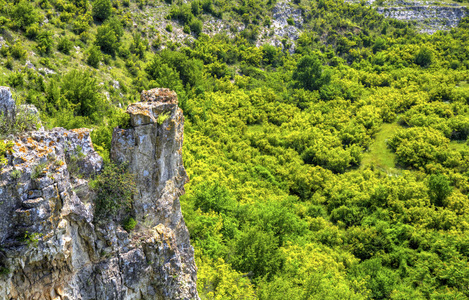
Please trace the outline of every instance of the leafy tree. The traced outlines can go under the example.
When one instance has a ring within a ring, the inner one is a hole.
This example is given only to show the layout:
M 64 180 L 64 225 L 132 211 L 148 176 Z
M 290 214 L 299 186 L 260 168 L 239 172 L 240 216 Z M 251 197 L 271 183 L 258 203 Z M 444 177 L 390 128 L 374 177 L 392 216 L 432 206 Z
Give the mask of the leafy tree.
M 322 86 L 328 84 L 330 81 L 330 75 L 323 72 L 322 64 L 319 59 L 316 55 L 308 55 L 303 57 L 299 60 L 297 64 L 296 69 L 293 74 L 293 78 L 297 83 L 298 86 L 311 91 L 315 90 L 319 90 Z
M 445 175 L 441 174 L 432 174 L 428 180 L 427 185 L 429 189 L 429 193 L 430 199 L 433 204 L 437 206 L 447 206 L 447 199 L 452 192 L 452 188 L 449 179 Z
M 242 272 L 249 273 L 254 277 L 272 276 L 281 269 L 284 259 L 278 249 L 278 238 L 274 237 L 271 233 L 263 231 L 255 227 L 251 227 L 242 233 L 236 243 L 235 252 L 232 263 L 236 269 Z
M 214 211 L 218 213 L 226 213 L 234 211 L 236 207 L 236 202 L 233 198 L 228 189 L 216 182 L 217 183 L 204 183 L 198 186 L 195 191 L 194 200 L 194 204 L 195 208 L 200 208 L 204 212 Z
M 104 102 L 100 93 L 100 88 L 96 78 L 89 71 L 77 70 L 73 70 L 63 76 L 61 92 L 63 96 L 72 106 L 75 112 L 78 116 L 82 116 L 89 117 L 94 120 L 99 119 L 99 110 L 103 108 Z
M 415 59 L 415 63 L 422 67 L 427 67 L 431 65 L 433 60 L 433 55 L 432 51 L 428 48 L 424 46 L 423 48 L 422 46 L 415 56 L 414 61 Z
M 98 27 L 97 31 L 95 44 L 99 46 L 103 52 L 107 53 L 114 56 L 119 47 L 119 42 L 123 34 L 123 30 L 122 25 L 119 20 L 115 18 L 111 18 Z
M 102 58 L 102 55 L 100 50 L 98 46 L 91 46 L 89 50 L 87 52 L 87 56 L 86 60 L 87 64 L 95 68 L 98 68 Z
M 58 42 L 57 47 L 58 50 L 63 53 L 68 55 L 73 46 L 73 43 L 66 37 L 61 37 Z
M 30 1 L 22 0 L 18 2 L 20 3 L 15 4 L 12 14 L 16 24 L 18 27 L 24 30 L 31 25 L 32 25 L 41 21 L 42 17 L 38 11 L 33 5 Z
M 198 19 L 194 18 L 190 23 L 190 25 L 189 25 L 191 30 L 195 35 L 196 36 L 200 36 L 198 35 L 202 32 L 203 22 Z
M 92 15 L 94 19 L 100 21 L 104 21 L 110 17 L 112 13 L 112 5 L 111 0 L 95 0 L 93 3 L 92 11 Z

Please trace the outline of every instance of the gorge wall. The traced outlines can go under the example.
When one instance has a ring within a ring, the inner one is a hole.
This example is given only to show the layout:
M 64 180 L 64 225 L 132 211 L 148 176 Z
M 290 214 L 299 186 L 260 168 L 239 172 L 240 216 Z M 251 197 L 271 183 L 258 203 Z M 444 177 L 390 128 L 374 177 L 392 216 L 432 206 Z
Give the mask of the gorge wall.
M 179 196 L 183 194 L 187 177 L 182 163 L 183 119 L 182 111 L 178 107 L 176 94 L 166 89 L 155 89 L 142 93 L 142 102 L 130 105 L 128 109 L 131 121 L 130 129 L 115 128 L 113 136 L 111 156 L 117 161 L 127 163 L 130 171 L 135 175 L 137 192 L 133 199 L 131 215 L 137 220 L 137 227 L 129 233 L 122 228 L 122 221 L 118 216 L 105 222 L 96 222 L 93 205 L 95 194 L 88 184 L 91 177 L 103 168 L 103 159 L 95 152 L 87 129 L 67 130 L 58 127 L 50 131 L 36 131 L 9 138 L 14 140 L 13 152 L 7 154 L 8 164 L 1 166 L 0 177 L 0 299 L 199 299 L 196 288 L 196 268 L 188 231 L 180 211 Z

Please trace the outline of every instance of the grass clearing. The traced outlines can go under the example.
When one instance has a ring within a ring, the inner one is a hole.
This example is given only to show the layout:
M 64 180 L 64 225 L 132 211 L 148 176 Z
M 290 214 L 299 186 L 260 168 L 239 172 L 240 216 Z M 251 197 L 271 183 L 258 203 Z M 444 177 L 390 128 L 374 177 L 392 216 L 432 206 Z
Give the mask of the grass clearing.
M 381 129 L 377 134 L 374 141 L 370 146 L 368 150 L 363 155 L 362 163 L 361 164 L 361 168 L 369 166 L 374 166 L 388 173 L 399 174 L 401 169 L 396 168 L 394 161 L 395 161 L 395 154 L 391 152 L 391 150 L 387 148 L 386 140 L 390 138 L 397 130 L 400 126 L 395 122 L 390 124 L 388 123 L 384 123 L 381 128 Z

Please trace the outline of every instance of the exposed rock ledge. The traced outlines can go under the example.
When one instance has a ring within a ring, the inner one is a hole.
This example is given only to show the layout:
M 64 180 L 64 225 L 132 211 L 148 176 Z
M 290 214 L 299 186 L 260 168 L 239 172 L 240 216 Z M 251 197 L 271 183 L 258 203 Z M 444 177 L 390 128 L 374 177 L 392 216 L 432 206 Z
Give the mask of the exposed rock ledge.
M 181 151 L 183 139 L 183 115 L 177 104 L 176 94 L 165 89 L 156 89 L 142 93 L 142 100 L 148 101 L 130 105 L 128 109 L 132 125 L 130 129 L 114 129 L 111 156 L 119 162 L 128 161 L 130 170 L 136 175 L 138 193 L 134 198 L 134 214 L 139 224 L 131 233 L 126 232 L 119 222 L 110 221 L 100 225 L 93 220 L 93 194 L 88 187 L 88 177 L 101 170 L 103 163 L 102 158 L 94 151 L 88 129 L 68 130 L 57 128 L 50 131 L 38 131 L 15 137 L 14 153 L 7 155 L 8 164 L 0 169 L 0 299 L 199 299 L 196 289 L 196 268 L 188 232 L 180 211 L 179 196 L 184 193 L 184 184 L 187 178 L 182 162 Z M 75 175 L 70 170 L 75 163 Z M 81 175 L 76 175 L 78 169 Z
M 438 30 L 447 30 L 453 27 L 456 27 L 461 19 L 467 15 L 467 10 L 465 7 L 457 5 L 446 6 L 440 5 L 426 5 L 420 2 L 413 2 L 397 1 L 390 7 L 378 7 L 377 11 L 387 17 L 403 21 L 414 21 L 418 23 L 421 30 L 421 32 L 432 33 L 436 32 Z

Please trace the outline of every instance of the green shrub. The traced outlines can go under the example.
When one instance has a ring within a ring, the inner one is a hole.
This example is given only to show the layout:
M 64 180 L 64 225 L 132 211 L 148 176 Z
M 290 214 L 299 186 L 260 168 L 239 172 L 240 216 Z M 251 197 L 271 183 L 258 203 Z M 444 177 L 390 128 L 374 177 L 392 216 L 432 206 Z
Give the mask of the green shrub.
M 13 141 L 10 141 L 0 140 L 0 166 L 6 164 L 7 162 L 6 157 L 5 157 L 7 153 L 11 153 L 13 151 L 12 149 L 14 145 Z M 0 124 L 1 126 L 1 122 Z
M 173 30 L 172 25 L 171 24 L 167 24 L 165 29 L 167 30 L 165 31 L 172 32 Z
M 193 19 L 190 23 L 190 28 L 193 33 L 197 36 L 202 32 L 202 30 L 203 24 L 201 20 L 197 19 Z
M 8 77 L 8 84 L 12 87 L 16 88 L 19 87 L 23 87 L 24 83 L 24 77 L 23 73 L 19 72 L 12 72 Z
M 323 73 L 322 65 L 318 57 L 313 55 L 314 56 L 304 56 L 298 61 L 296 69 L 293 74 L 293 80 L 297 81 L 298 86 L 311 91 L 320 89 L 324 85 L 328 84 L 330 81 L 330 77 L 328 77 L 326 73 Z
M 120 40 L 123 35 L 123 28 L 121 22 L 116 18 L 111 18 L 98 27 L 97 31 L 95 44 L 99 46 L 102 51 L 113 56 L 115 55 L 119 48 L 119 44 Z
M 17 169 L 13 170 L 10 174 L 10 177 L 14 180 L 16 180 L 20 178 L 21 176 L 21 171 Z
M 111 218 L 122 210 L 130 210 L 132 203 L 132 197 L 136 191 L 135 184 L 135 177 L 130 173 L 125 165 L 117 165 L 112 163 L 108 163 L 104 167 L 101 173 L 92 180 L 90 182 L 90 187 L 96 192 L 95 205 L 95 215 L 97 219 L 102 219 L 107 217 Z
M 64 98 L 75 108 L 74 113 L 79 116 L 89 117 L 93 120 L 97 120 L 100 118 L 99 111 L 100 107 L 102 110 L 104 103 L 97 80 L 90 71 L 78 70 L 73 70 L 63 76 L 62 84 L 62 88 L 61 92 Z
M 40 53 L 44 54 L 48 54 L 50 51 L 53 45 L 52 33 L 48 31 L 43 31 L 38 34 L 36 39 L 37 43 L 37 48 Z
M 21 41 L 17 41 L 11 48 L 10 52 L 12 56 L 13 57 L 18 60 L 26 58 L 27 52 L 23 47 Z
M 95 20 L 100 21 L 104 21 L 110 17 L 112 13 L 112 5 L 110 0 L 95 0 L 93 3 L 92 11 L 92 15 Z
M 36 23 L 34 24 L 33 24 L 26 29 L 26 36 L 30 39 L 35 40 L 37 36 L 40 32 L 40 29 L 38 24 Z
M 11 272 L 10 269 L 9 269 L 5 267 L 0 267 L 0 276 L 5 275 L 7 275 Z
M 128 232 L 132 231 L 136 227 L 137 223 L 137 221 L 131 217 L 128 217 L 123 223 L 123 228 Z
M 44 162 L 36 165 L 33 169 L 31 173 L 31 177 L 32 179 L 36 179 L 42 176 L 44 172 L 48 166 L 48 162 Z
M 429 177 L 427 184 L 429 190 L 429 194 L 431 202 L 436 206 L 446 206 L 446 200 L 451 193 L 452 189 L 449 179 L 445 175 L 441 174 L 434 174 Z
M 295 22 L 293 18 L 288 18 L 287 21 L 288 25 L 294 26 L 295 24 Z
M 433 59 L 433 55 L 432 51 L 428 48 L 426 47 L 422 47 L 417 54 L 416 54 L 414 59 L 416 64 L 422 67 L 427 67 L 432 64 Z
M 18 4 L 15 5 L 12 14 L 14 21 L 15 19 L 16 26 L 24 30 L 31 25 L 35 23 L 40 23 L 42 17 L 39 13 L 37 9 L 36 10 L 31 2 L 25 0 L 21 0 Z
M 87 52 L 87 56 L 86 60 L 87 64 L 95 68 L 99 68 L 99 64 L 102 58 L 102 54 L 98 46 L 91 46 L 89 50 Z
M 134 32 L 132 42 L 130 46 L 130 52 L 134 54 L 139 58 L 144 58 L 145 52 L 148 46 L 148 40 L 142 38 L 141 34 L 137 32 Z
M 61 37 L 58 42 L 57 47 L 58 51 L 59 51 L 65 54 L 69 55 L 71 50 L 73 46 L 73 43 L 66 37 Z

